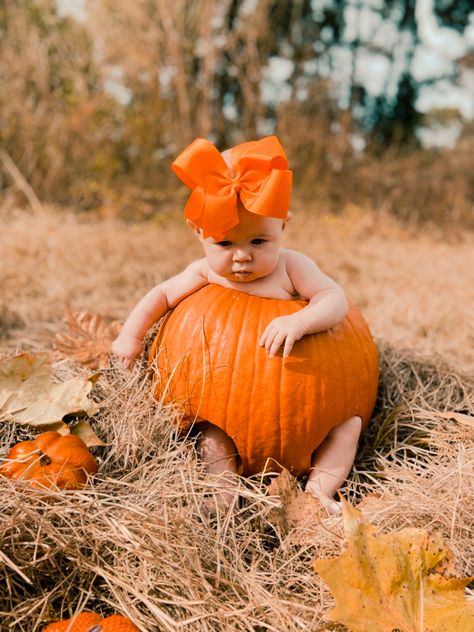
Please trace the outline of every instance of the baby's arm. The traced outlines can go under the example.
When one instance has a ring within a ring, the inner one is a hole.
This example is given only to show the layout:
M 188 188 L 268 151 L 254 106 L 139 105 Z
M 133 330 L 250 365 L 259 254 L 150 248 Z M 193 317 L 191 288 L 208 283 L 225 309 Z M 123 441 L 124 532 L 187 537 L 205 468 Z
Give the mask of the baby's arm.
M 143 338 L 148 329 L 168 311 L 183 299 L 208 283 L 207 274 L 206 259 L 200 259 L 192 263 L 183 271 L 153 288 L 139 301 L 127 318 L 121 332 L 112 345 L 112 350 L 124 363 L 127 367 L 131 367 L 135 359 L 141 352 L 143 344 Z
M 324 331 L 331 328 L 343 320 L 348 308 L 348 302 L 343 291 L 337 283 L 322 272 L 313 260 L 299 252 L 288 250 L 285 251 L 287 272 L 297 293 L 301 296 L 309 300 L 309 304 L 301 310 L 291 315 L 277 318 L 269 323 L 260 340 L 260 345 L 264 346 L 271 357 L 275 356 L 279 348 L 283 344 L 283 356 L 287 357 L 290 353 L 294 343 L 305 335 Z

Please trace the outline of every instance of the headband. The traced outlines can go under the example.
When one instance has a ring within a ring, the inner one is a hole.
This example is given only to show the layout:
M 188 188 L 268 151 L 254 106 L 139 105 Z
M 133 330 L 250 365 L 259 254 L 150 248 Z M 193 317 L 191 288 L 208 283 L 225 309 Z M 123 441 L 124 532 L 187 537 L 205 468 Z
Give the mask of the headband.
M 209 237 L 219 240 L 232 228 L 239 223 L 238 208 L 238 195 L 247 210 L 262 216 L 286 219 L 288 212 L 291 190 L 292 172 L 288 170 L 287 158 L 279 141 L 274 135 L 259 140 L 243 143 L 230 150 L 235 177 L 231 177 L 228 167 L 222 155 L 212 143 L 205 139 L 199 138 L 192 142 L 173 162 L 171 168 L 181 181 L 192 190 L 184 210 L 187 219 L 202 229 L 204 238 Z

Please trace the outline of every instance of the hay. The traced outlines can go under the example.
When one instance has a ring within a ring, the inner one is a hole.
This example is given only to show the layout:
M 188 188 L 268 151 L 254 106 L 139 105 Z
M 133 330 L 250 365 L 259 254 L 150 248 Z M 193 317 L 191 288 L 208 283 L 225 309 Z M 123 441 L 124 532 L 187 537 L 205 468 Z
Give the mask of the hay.
M 174 433 L 179 413 L 171 407 L 162 407 L 151 399 L 143 368 L 129 375 L 116 368 L 104 371 L 95 394 L 102 407 L 93 427 L 108 446 L 93 449 L 101 464 L 96 482 L 85 490 L 48 494 L 1 478 L 0 483 L 0 616 L 3 630 L 40 630 L 45 623 L 83 608 L 128 614 L 143 630 L 327 630 L 321 618 L 331 605 L 331 596 L 311 567 L 311 559 L 336 555 L 340 551 L 342 528 L 340 517 L 318 518 L 293 530 L 275 519 L 279 499 L 266 495 L 266 480 L 240 480 L 242 505 L 236 514 L 222 513 L 208 519 L 203 510 L 203 501 L 217 484 L 207 477 L 197 459 L 192 439 L 182 440 Z M 474 513 L 473 466 L 474 456 L 472 427 L 438 416 L 437 411 L 455 411 L 474 414 L 472 381 L 442 363 L 380 344 L 382 376 L 377 413 L 362 441 L 356 465 L 344 492 L 354 503 L 364 498 L 368 514 L 384 529 L 413 525 L 439 529 L 456 553 L 460 573 L 473 573 L 472 517 Z M 33 435 L 28 430 L 3 423 L 1 427 L 1 457 L 15 440 Z M 65 378 L 78 370 L 64 361 L 56 368 Z
M 180 440 L 173 429 L 179 413 L 152 401 L 143 367 L 128 375 L 116 367 L 104 371 L 93 392 L 103 408 L 92 422 L 96 433 L 110 445 L 93 449 L 100 462 L 96 483 L 86 489 L 51 495 L 0 479 L 0 631 L 28 632 L 42 629 L 47 622 L 84 608 L 128 614 L 142 630 L 279 630 L 337 630 L 321 621 L 333 602 L 328 590 L 312 569 L 311 559 L 335 556 L 341 551 L 342 519 L 314 517 L 294 528 L 288 520 L 279 520 L 279 500 L 266 494 L 267 479 L 240 480 L 243 505 L 236 515 L 219 514 L 211 520 L 204 515 L 203 500 L 211 498 L 215 483 L 207 477 L 197 459 L 193 440 Z M 395 225 L 377 221 L 363 214 L 328 221 L 296 216 L 289 226 L 287 244 L 307 252 L 344 286 L 361 307 L 379 340 L 381 379 L 376 415 L 363 437 L 354 470 L 343 492 L 353 502 L 361 501 L 368 516 L 384 530 L 412 526 L 439 529 L 455 552 L 459 573 L 473 575 L 473 427 L 439 416 L 438 412 L 451 411 L 474 415 L 473 377 L 462 373 L 472 362 L 472 295 L 465 291 L 471 282 L 472 234 L 451 245 L 427 234 L 412 238 Z M 65 305 L 121 319 L 138 298 L 155 283 L 175 273 L 200 252 L 190 233 L 173 223 L 135 225 L 51 212 L 36 218 L 20 211 L 0 220 L 0 276 L 3 282 L 0 303 L 0 341 L 2 354 L 49 349 L 53 336 L 61 329 Z M 0 427 L 0 460 L 15 441 L 34 436 L 29 429 L 2 423 Z M 78 367 L 63 361 L 54 366 L 59 378 L 78 374 Z M 430 354 L 437 351 L 452 364 Z

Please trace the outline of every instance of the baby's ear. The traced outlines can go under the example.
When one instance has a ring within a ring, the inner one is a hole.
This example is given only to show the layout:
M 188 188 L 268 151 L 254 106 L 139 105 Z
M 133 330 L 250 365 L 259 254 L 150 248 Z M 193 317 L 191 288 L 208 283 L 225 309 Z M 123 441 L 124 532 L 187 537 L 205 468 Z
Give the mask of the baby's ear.
M 287 224 L 291 221 L 292 217 L 291 212 L 288 212 L 287 218 L 284 221 L 283 219 L 282 230 L 284 230 L 285 229 Z
M 195 234 L 199 239 L 202 239 L 202 229 L 195 224 L 191 221 L 187 219 L 186 218 L 186 222 L 188 226 Z

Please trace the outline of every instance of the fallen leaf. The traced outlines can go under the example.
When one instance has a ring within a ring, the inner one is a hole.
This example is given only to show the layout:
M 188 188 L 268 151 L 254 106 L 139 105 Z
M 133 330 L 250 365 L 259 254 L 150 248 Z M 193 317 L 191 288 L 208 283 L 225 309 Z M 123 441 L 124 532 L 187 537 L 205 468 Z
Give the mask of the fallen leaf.
M 462 424 L 470 426 L 472 428 L 474 428 L 474 417 L 466 414 L 454 412 L 436 412 L 437 416 L 447 419 L 452 419 Z
M 104 446 L 109 445 L 100 439 L 99 439 L 92 428 L 90 424 L 86 421 L 79 421 L 79 422 L 70 427 L 70 434 L 74 435 L 79 436 L 82 440 L 88 447 L 99 446 Z
M 289 528 L 300 527 L 310 527 L 320 522 L 321 517 L 327 518 L 327 514 L 317 499 L 310 494 L 303 491 L 299 488 L 295 478 L 287 470 L 283 470 L 279 475 L 273 478 L 268 488 L 268 492 L 270 496 L 279 496 L 280 500 L 280 507 L 272 510 L 269 518 L 279 523 L 282 528 L 287 532 Z
M 385 514 L 389 514 L 396 508 L 398 503 L 396 499 L 388 500 L 376 494 L 367 494 L 357 505 L 357 509 L 361 511 L 364 517 L 369 520 L 376 519 Z
M 343 515 L 346 540 L 346 549 L 339 558 L 314 561 L 314 568 L 328 584 L 335 598 L 335 606 L 325 618 L 329 621 L 345 624 L 352 632 L 391 632 L 396 629 L 402 632 L 472 632 L 474 628 L 474 603 L 467 600 L 463 590 L 472 578 L 458 578 L 453 576 L 454 566 L 452 553 L 439 534 L 416 528 L 407 528 L 387 534 L 378 534 L 374 525 L 364 521 L 359 511 L 343 500 Z
M 101 314 L 91 314 L 84 311 L 78 312 L 68 309 L 65 316 L 69 329 L 69 334 L 56 334 L 53 347 L 62 355 L 73 359 L 82 365 L 92 369 L 107 368 L 110 364 L 110 358 L 111 344 L 121 330 L 121 324 L 116 321 L 108 322 Z
M 53 382 L 53 371 L 49 355 L 42 353 L 23 353 L 17 356 L 0 358 L 0 418 L 18 423 L 32 426 L 44 430 L 57 430 L 66 425 L 62 420 L 66 415 L 85 413 L 90 416 L 98 412 L 99 408 L 88 396 L 97 378 L 97 374 L 90 378 L 76 377 L 64 382 Z

